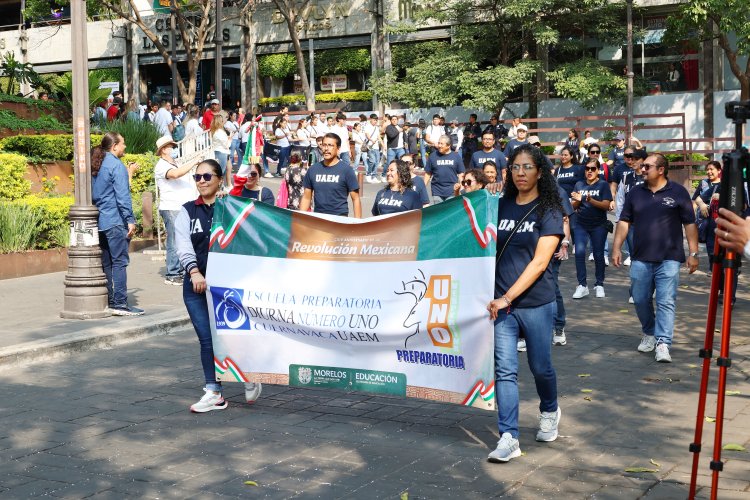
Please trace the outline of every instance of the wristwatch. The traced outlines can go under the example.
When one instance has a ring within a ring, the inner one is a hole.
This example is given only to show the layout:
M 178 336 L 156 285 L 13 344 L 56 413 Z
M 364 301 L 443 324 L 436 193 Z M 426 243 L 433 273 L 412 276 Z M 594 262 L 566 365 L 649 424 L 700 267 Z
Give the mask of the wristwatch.
M 693 257 L 698 258 L 699 254 L 698 252 L 691 252 L 690 254 L 689 252 L 689 257 Z

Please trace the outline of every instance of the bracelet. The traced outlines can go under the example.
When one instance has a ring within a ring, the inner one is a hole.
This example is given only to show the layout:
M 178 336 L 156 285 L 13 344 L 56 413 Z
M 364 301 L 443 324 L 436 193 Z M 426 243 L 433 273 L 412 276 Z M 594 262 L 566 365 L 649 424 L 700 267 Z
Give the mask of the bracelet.
M 570 241 L 566 239 L 564 239 L 561 244 L 567 246 L 571 245 L 570 244 Z
M 511 300 L 506 296 L 504 295 L 500 298 L 503 299 L 506 303 L 507 308 L 510 308 L 511 306 Z

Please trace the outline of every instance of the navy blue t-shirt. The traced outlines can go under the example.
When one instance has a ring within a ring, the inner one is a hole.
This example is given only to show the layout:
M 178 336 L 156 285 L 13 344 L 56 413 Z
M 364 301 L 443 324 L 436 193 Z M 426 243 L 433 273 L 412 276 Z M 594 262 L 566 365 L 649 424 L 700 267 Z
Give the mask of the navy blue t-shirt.
M 273 193 L 269 188 L 265 187 L 261 187 L 261 189 L 257 191 L 245 189 L 244 186 L 240 196 L 246 198 L 257 200 L 267 204 L 274 205 L 275 201 Z
M 709 205 L 714 194 L 718 192 L 721 183 L 711 183 L 707 180 L 703 180 L 696 189 L 692 197 L 692 200 L 696 200 L 699 196 L 705 204 Z
M 426 186 L 423 177 L 417 176 L 412 179 L 413 185 L 412 189 L 419 194 L 420 200 L 423 206 L 430 203 L 430 197 Z
M 424 171 L 432 175 L 431 184 L 432 195 L 446 198 L 454 195 L 454 186 L 458 181 L 458 174 L 466 171 L 461 156 L 454 152 L 450 152 L 442 156 L 436 149 L 429 157 Z
M 600 179 L 590 186 L 586 181 L 576 183 L 574 191 L 581 193 L 582 197 L 581 203 L 578 209 L 578 214 L 577 223 L 587 228 L 594 228 L 605 224 L 607 219 L 607 210 L 602 210 L 593 206 L 593 205 L 585 200 L 586 196 L 591 196 L 591 198 L 597 201 L 613 201 L 609 184 Z
M 532 260 L 540 237 L 551 235 L 563 236 L 563 214 L 556 210 L 548 210 L 540 218 L 537 207 L 525 220 L 509 241 L 509 237 L 515 226 L 537 202 L 536 200 L 524 205 L 518 205 L 515 200 L 503 197 L 499 201 L 497 244 L 498 255 L 508 240 L 508 244 L 500 260 L 496 265 L 495 288 L 495 298 L 499 298 L 509 290 Z M 519 308 L 540 306 L 555 300 L 555 285 L 550 265 L 546 269 L 538 279 L 522 294 L 513 301 L 513 306 Z
M 560 197 L 563 210 L 563 215 L 569 217 L 575 212 L 575 211 L 571 203 L 568 195 L 562 187 L 558 185 L 558 193 Z
M 563 188 L 569 197 L 574 190 L 576 184 L 581 181 L 585 181 L 585 171 L 583 165 L 573 165 L 566 168 L 562 167 L 558 167 L 554 174 L 557 180 L 558 185 Z
M 505 168 L 507 164 L 507 160 L 504 154 L 500 150 L 494 149 L 488 153 L 483 150 L 476 151 L 472 156 L 470 166 L 474 168 L 482 169 L 486 161 L 493 161 L 498 169 Z
M 609 182 L 614 182 L 618 184 L 622 181 L 623 176 L 628 172 L 633 172 L 634 170 L 630 167 L 623 163 L 619 165 L 613 166 L 613 174 L 609 177 Z
M 635 170 L 631 169 L 630 171 L 624 172 L 621 181 L 625 186 L 624 191 L 626 193 L 630 191 L 634 187 L 643 183 L 644 181 L 643 176 L 637 174 Z
M 685 261 L 682 225 L 695 223 L 695 216 L 690 196 L 687 190 L 679 184 L 668 180 L 666 185 L 653 194 L 646 183 L 635 186 L 626 195 L 619 220 L 630 222 L 634 230 L 632 259 L 640 261 L 658 263 L 666 260 Z
M 398 191 L 393 191 L 388 187 L 379 191 L 376 195 L 371 214 L 375 216 L 407 211 L 422 208 L 422 204 L 418 193 L 411 189 L 407 189 L 402 193 Z
M 528 140 L 520 141 L 516 139 L 511 139 L 506 145 L 504 152 L 504 153 L 506 157 L 510 157 L 512 153 L 515 149 L 521 145 L 526 144 L 528 144 Z
M 625 148 L 621 148 L 614 146 L 616 147 L 611 148 L 607 155 L 608 160 L 612 160 L 612 166 L 616 171 L 618 167 L 626 167 L 624 155 Z M 618 182 L 619 184 L 619 179 L 610 179 L 610 182 Z
M 350 192 L 358 191 L 359 187 L 356 174 L 346 161 L 340 160 L 335 165 L 327 167 L 321 162 L 316 164 L 309 168 L 303 180 L 303 188 L 312 189 L 314 197 L 314 212 L 335 215 L 348 216 L 348 197 Z

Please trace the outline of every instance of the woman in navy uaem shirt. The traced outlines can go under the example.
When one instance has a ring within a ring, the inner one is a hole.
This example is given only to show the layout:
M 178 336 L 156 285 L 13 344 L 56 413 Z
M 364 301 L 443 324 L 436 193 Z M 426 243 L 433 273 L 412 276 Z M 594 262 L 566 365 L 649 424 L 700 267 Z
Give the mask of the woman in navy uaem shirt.
M 576 226 L 572 229 L 575 243 L 575 256 L 578 285 L 572 297 L 576 299 L 580 299 L 590 294 L 587 284 L 586 259 L 586 248 L 590 238 L 595 265 L 595 294 L 597 298 L 604 298 L 605 294 L 603 286 L 605 275 L 605 244 L 608 232 L 606 227 L 607 215 L 612 197 L 611 190 L 608 183 L 599 177 L 600 169 L 600 164 L 598 160 L 590 160 L 585 167 L 586 180 L 577 183 L 573 192 L 571 193 L 573 208 L 578 210 Z
M 375 216 L 407 211 L 422 208 L 422 203 L 420 199 L 420 195 L 413 189 L 413 184 L 410 165 L 402 160 L 393 160 L 388 166 L 386 172 L 386 181 L 389 185 L 377 193 L 372 209 L 372 214 Z
M 521 455 L 519 440 L 518 417 L 519 409 L 517 340 L 522 332 L 526 338 L 529 364 L 540 400 L 539 428 L 536 437 L 537 441 L 550 442 L 557 438 L 561 413 L 558 406 L 556 375 L 551 356 L 552 336 L 556 306 L 555 286 L 550 262 L 563 234 L 563 216 L 561 202 L 556 183 L 539 148 L 525 144 L 517 147 L 509 157 L 504 193 L 499 202 L 499 218 L 497 238 L 498 255 L 495 276 L 495 299 L 489 303 L 487 308 L 494 323 L 496 390 L 498 409 L 498 429 L 501 437 L 496 449 L 487 456 L 490 462 L 506 462 Z

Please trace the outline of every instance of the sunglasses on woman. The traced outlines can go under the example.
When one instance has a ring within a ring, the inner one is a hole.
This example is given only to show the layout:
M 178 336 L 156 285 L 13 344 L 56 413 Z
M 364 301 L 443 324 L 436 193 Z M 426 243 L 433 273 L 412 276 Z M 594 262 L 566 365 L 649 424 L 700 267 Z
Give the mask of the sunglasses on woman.
M 585 167 L 585 171 L 597 171 L 599 170 L 598 167 Z
M 601 151 L 597 150 L 591 150 L 590 149 L 589 154 L 595 154 L 597 155 L 601 153 Z
M 471 179 L 466 179 L 461 182 L 461 185 L 465 187 L 468 187 L 472 185 L 474 181 Z
M 206 182 L 210 182 L 213 176 L 216 176 L 216 174 L 210 173 L 204 173 L 202 174 L 194 174 L 193 177 L 195 181 L 195 182 L 199 182 L 202 180 Z

